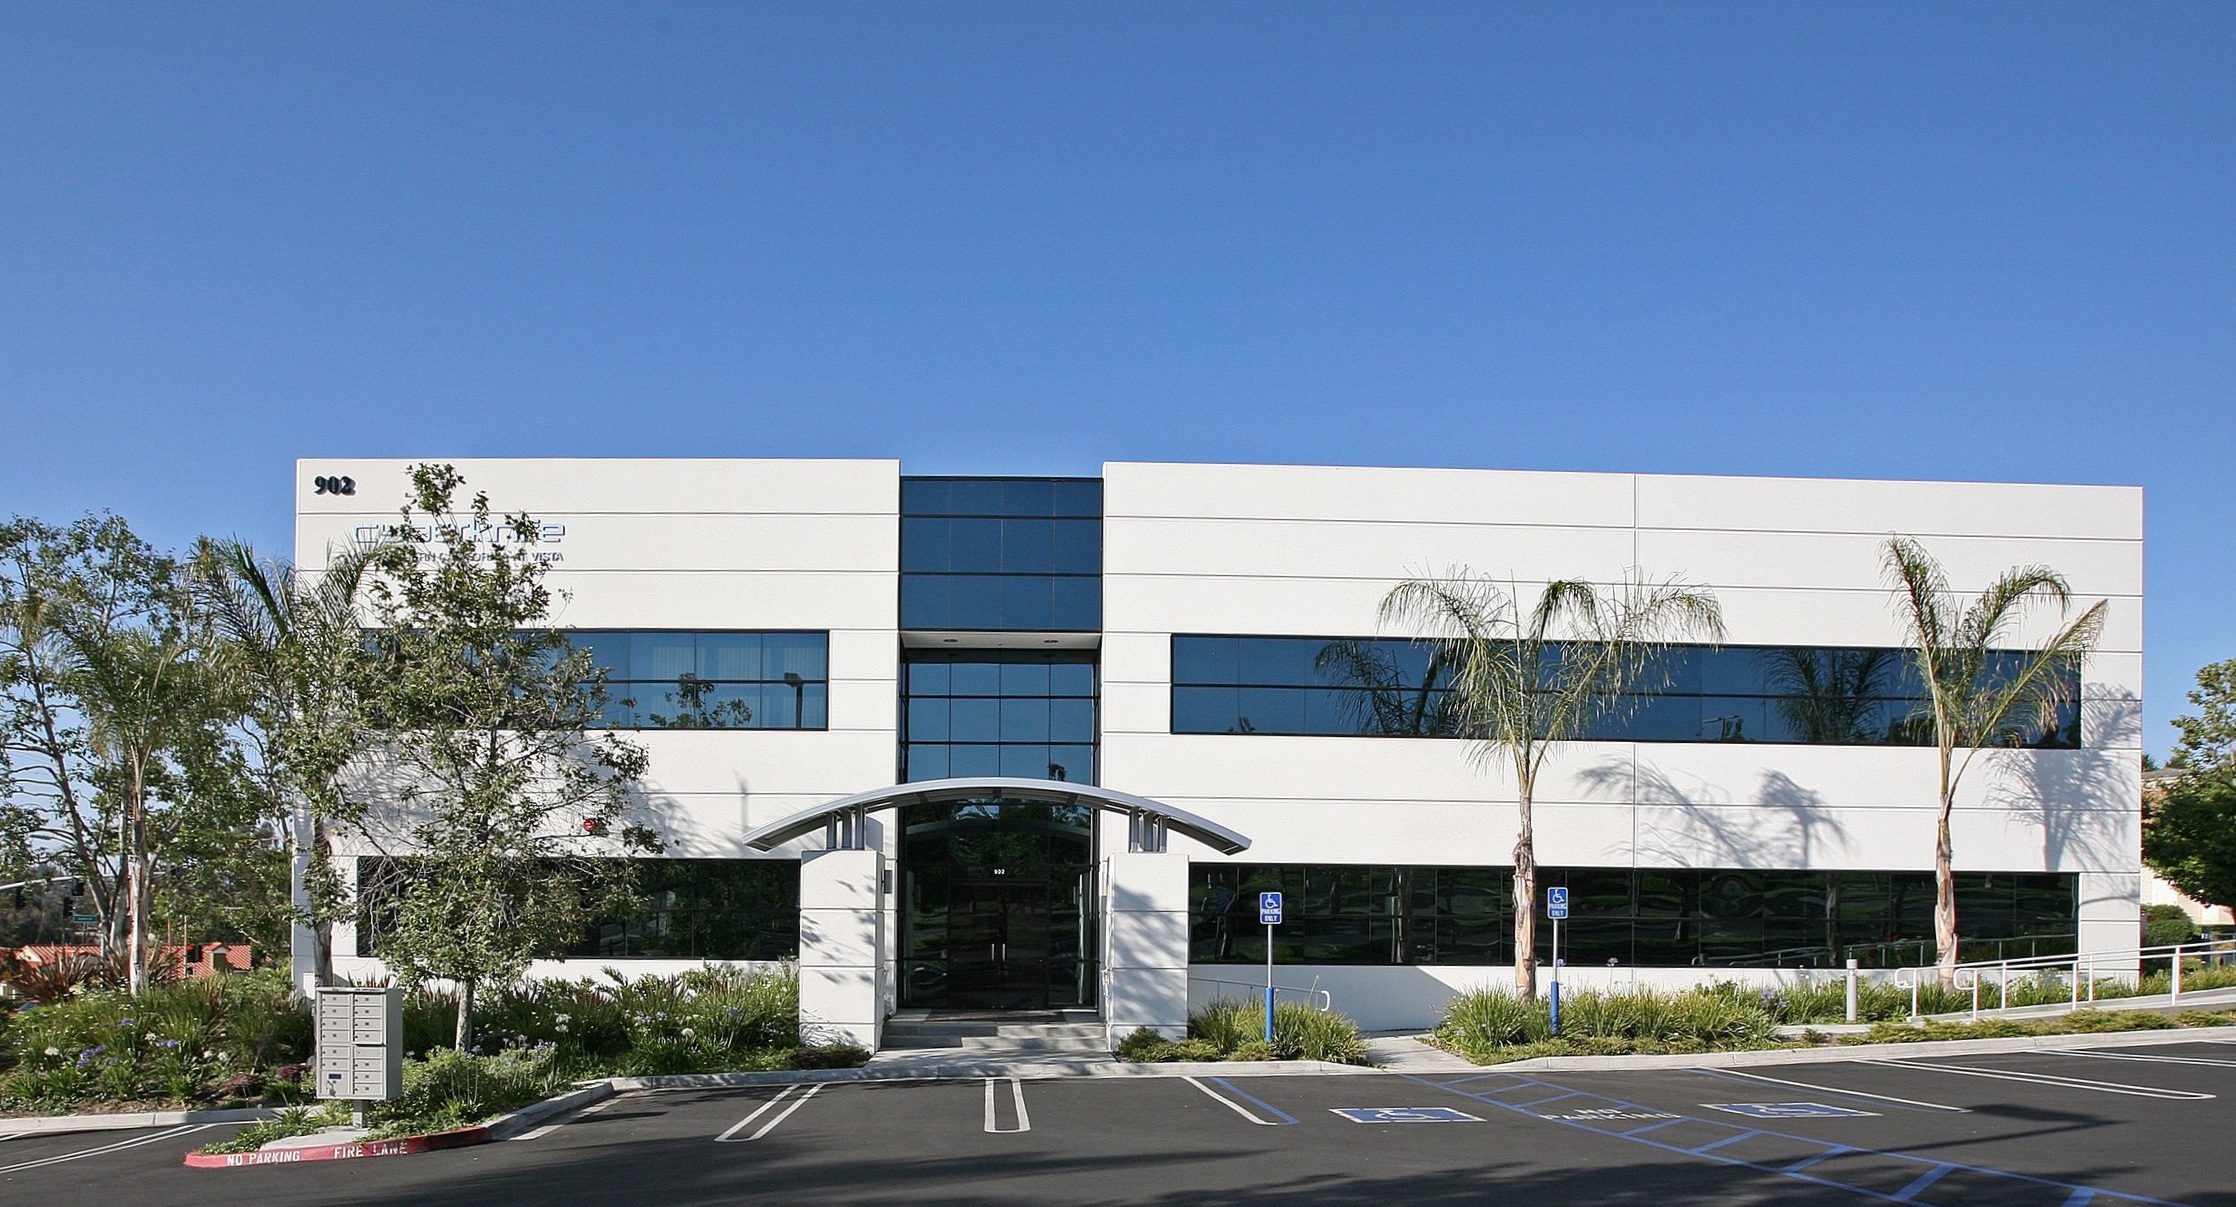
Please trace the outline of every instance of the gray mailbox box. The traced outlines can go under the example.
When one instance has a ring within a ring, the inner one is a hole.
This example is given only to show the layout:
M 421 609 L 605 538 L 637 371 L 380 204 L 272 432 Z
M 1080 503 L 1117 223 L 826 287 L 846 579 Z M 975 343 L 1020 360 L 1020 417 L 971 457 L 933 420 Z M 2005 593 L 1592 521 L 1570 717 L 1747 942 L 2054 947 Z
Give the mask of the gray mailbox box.
M 323 1099 L 386 1101 L 402 1094 L 402 989 L 396 988 L 321 987 L 316 995 L 316 1097 Z

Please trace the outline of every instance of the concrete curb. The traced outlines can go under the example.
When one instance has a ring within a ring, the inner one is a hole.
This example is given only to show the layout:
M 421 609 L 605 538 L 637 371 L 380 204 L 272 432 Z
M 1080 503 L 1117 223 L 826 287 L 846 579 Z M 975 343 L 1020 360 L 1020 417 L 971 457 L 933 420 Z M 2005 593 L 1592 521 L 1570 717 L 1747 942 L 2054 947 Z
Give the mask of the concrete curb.
M 2104 1046 L 2151 1046 L 2236 1037 L 2236 1026 L 1950 1040 L 1689 1054 L 1610 1056 L 1558 1056 L 1478 1066 L 1491 1071 L 1562 1071 L 1737 1067 L 1761 1065 L 1800 1064 L 2041 1050 L 2063 1050 Z
M 218 1124 L 259 1121 L 275 1117 L 281 1112 L 276 1108 L 237 1108 L 233 1109 L 190 1111 L 169 1111 L 17 1118 L 0 1118 L 0 1134 L 20 1135 L 65 1133 L 81 1131 L 122 1130 L 176 1126 L 184 1124 Z
M 577 1110 L 612 1096 L 616 1091 L 610 1079 L 586 1083 L 572 1091 L 541 1101 L 478 1126 L 450 1131 L 372 1141 L 354 1140 L 334 1144 L 302 1143 L 312 1137 L 294 1137 L 253 1152 L 216 1154 L 188 1153 L 183 1161 L 188 1168 L 229 1168 L 399 1156 L 471 1146 L 505 1140 L 525 1132 L 549 1118 Z
M 841 1082 L 894 1082 L 1002 1077 L 1034 1080 L 1081 1077 L 1288 1076 L 1369 1074 L 1383 1071 L 1374 1067 L 1311 1061 L 1135 1063 L 1114 1061 L 1095 1065 L 1049 1066 L 1026 1063 L 1000 1064 L 987 1062 L 891 1069 L 866 1068 L 611 1078 L 608 1083 L 617 1091 L 666 1091 Z

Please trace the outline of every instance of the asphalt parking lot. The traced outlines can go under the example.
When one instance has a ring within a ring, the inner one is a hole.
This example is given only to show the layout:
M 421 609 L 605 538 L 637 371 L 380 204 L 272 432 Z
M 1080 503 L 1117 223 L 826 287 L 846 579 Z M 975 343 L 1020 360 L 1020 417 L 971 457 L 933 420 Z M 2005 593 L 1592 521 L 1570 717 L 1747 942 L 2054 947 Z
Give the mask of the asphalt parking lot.
M 2148 1047 L 1707 1070 L 1409 1075 L 847 1082 L 744 1090 L 633 1093 L 505 1143 L 409 1157 L 227 1170 L 185 1170 L 181 1155 L 230 1131 L 227 1127 L 0 1138 L 0 1201 L 72 1202 L 107 1193 L 162 1204 L 707 1204 L 744 1202 L 1461 1204 L 1523 1196 L 1522 1202 L 1673 1205 L 1885 1201 L 1939 1204 L 2236 1204 L 2228 1137 L 2236 1133 L 2236 1046 L 2202 1042 Z

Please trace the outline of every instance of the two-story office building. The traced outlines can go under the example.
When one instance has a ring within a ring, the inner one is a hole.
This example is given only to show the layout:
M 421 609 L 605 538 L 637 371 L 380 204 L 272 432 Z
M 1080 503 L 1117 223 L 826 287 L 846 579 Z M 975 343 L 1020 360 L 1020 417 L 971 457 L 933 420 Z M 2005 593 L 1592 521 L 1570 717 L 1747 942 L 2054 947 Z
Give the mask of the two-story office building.
M 2044 563 L 2067 575 L 2082 603 L 2109 600 L 2108 625 L 2065 714 L 1976 761 L 1953 815 L 1962 926 L 1972 955 L 2131 947 L 2138 926 L 2142 500 L 2136 488 L 1366 468 L 1109 463 L 1099 479 L 911 477 L 891 460 L 470 460 L 457 463 L 470 488 L 539 520 L 562 625 L 610 670 L 611 716 L 650 752 L 643 813 L 669 843 L 643 870 L 644 908 L 596 928 L 551 971 L 670 970 L 679 962 L 799 959 L 812 1014 L 869 1042 L 893 1008 L 1095 1008 L 1115 1026 L 1171 1025 L 1186 1006 L 1263 978 L 1257 892 L 1282 889 L 1288 910 L 1273 940 L 1281 984 L 1319 987 L 1369 1029 L 1426 1023 L 1453 987 L 1504 982 L 1513 955 L 1509 868 L 1518 814 L 1509 777 L 1451 731 L 1425 650 L 1377 623 L 1378 604 L 1396 582 L 1463 566 L 1526 594 L 1545 579 L 1675 575 L 1716 592 L 1728 626 L 1724 643 L 1681 650 L 1659 689 L 1558 752 L 1536 789 L 1538 860 L 1573 901 L 1562 952 L 1573 980 L 1775 979 L 1797 968 L 1918 964 L 1930 959 L 1935 761 L 1912 720 L 1918 697 L 1880 559 L 1889 534 L 1914 535 L 1971 591 L 2015 563 Z M 332 548 L 391 522 L 408 463 L 339 459 L 299 464 L 297 559 L 314 570 Z M 342 968 L 372 970 L 344 928 Z M 313 493 L 317 477 L 351 479 L 354 494 Z

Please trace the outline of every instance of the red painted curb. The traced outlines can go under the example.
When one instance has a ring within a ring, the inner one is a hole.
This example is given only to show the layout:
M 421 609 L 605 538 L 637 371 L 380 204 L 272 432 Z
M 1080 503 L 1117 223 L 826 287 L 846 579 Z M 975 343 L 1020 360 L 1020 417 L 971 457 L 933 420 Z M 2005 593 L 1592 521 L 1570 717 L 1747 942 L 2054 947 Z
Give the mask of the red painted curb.
M 188 1153 L 183 1163 L 190 1168 L 225 1168 L 398 1156 L 471 1146 L 490 1142 L 494 1139 L 487 1125 L 438 1133 L 332 1145 L 220 1154 Z

